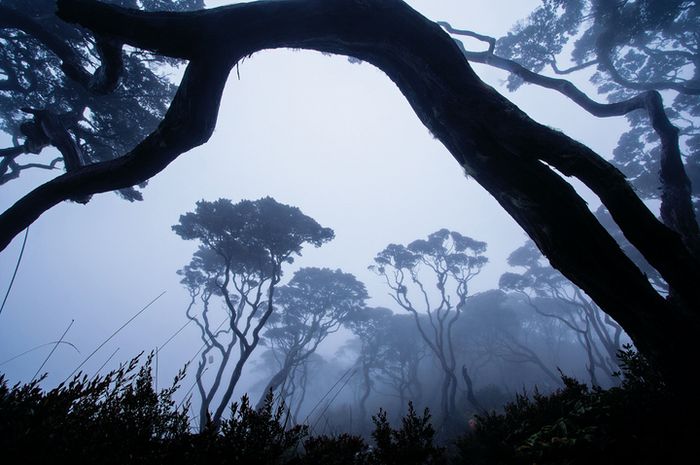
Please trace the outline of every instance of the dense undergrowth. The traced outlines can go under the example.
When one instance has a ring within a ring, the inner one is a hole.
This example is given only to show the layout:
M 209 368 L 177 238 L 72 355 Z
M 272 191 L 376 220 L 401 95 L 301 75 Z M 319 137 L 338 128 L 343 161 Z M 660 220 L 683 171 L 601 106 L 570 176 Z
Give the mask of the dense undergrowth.
M 607 390 L 594 389 L 564 376 L 565 387 L 551 394 L 520 395 L 500 412 L 481 415 L 466 423 L 459 439 L 443 447 L 438 445 L 428 410 L 419 415 L 410 404 L 408 413 L 397 427 L 391 426 L 383 410 L 373 417 L 374 430 L 370 441 L 356 435 L 311 436 L 306 425 L 287 425 L 288 418 L 283 407 L 274 408 L 271 394 L 262 409 L 254 410 L 246 397 L 232 406 L 230 418 L 218 426 L 210 425 L 201 433 L 191 432 L 186 405 L 177 405 L 172 398 L 184 374 L 179 374 L 170 388 L 157 392 L 153 389 L 150 358 L 139 369 L 137 360 L 105 376 L 90 379 L 82 375 L 48 392 L 39 388 L 40 380 L 10 387 L 4 377 L 0 377 L 0 448 L 5 463 L 82 463 L 105 464 L 127 463 L 252 464 L 365 464 L 369 465 L 428 464 L 546 464 L 669 463 L 691 450 L 699 427 L 684 419 L 683 403 L 669 394 L 661 379 L 643 359 L 628 349 L 621 353 L 623 372 L 621 386 Z

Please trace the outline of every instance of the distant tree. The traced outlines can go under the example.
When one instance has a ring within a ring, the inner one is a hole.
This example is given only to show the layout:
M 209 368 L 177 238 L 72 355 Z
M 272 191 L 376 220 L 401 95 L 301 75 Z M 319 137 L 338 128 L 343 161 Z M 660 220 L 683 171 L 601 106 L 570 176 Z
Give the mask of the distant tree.
M 398 400 L 397 416 L 411 401 L 417 404 L 423 400 L 423 383 L 418 375 L 421 362 L 428 354 L 428 349 L 417 329 L 413 319 L 410 315 L 393 314 L 388 308 L 370 308 L 357 313 L 355 317 L 346 324 L 353 331 L 358 343 L 350 345 L 357 354 L 355 365 L 362 374 L 361 380 L 358 386 L 360 390 L 359 398 L 360 416 L 362 420 L 368 420 L 366 404 L 371 393 L 393 397 Z M 379 387 L 388 388 L 388 392 L 384 389 Z
M 410 401 L 417 405 L 422 401 L 423 393 L 423 384 L 420 379 L 419 374 L 420 363 L 428 354 L 428 349 L 419 332 L 411 315 L 392 314 L 385 322 L 377 339 L 379 343 L 379 350 L 377 355 L 376 374 L 378 381 L 391 388 L 394 396 L 398 399 L 400 408 L 404 410 Z
M 391 310 L 381 307 L 375 308 L 365 308 L 355 314 L 354 318 L 348 321 L 346 325 L 359 340 L 360 344 L 358 357 L 355 363 L 362 376 L 360 385 L 362 390 L 359 400 L 360 417 L 362 422 L 368 419 L 366 404 L 374 385 L 372 378 L 372 371 L 382 365 L 380 355 L 388 322 L 392 315 Z
M 485 380 L 493 384 L 494 378 L 489 373 L 500 372 L 501 376 L 500 382 L 506 390 L 520 387 L 526 382 L 521 367 L 528 366 L 538 372 L 537 383 L 538 387 L 557 386 L 561 385 L 561 378 L 556 372 L 556 367 L 543 349 L 552 348 L 543 342 L 551 335 L 540 333 L 538 328 L 532 326 L 532 318 L 525 318 L 520 300 L 500 290 L 490 290 L 469 297 L 464 306 L 463 315 L 456 324 L 454 333 L 462 362 L 462 376 L 465 380 L 467 399 L 474 407 L 474 397 L 473 384 Z
M 521 273 L 506 272 L 501 276 L 499 284 L 502 289 L 517 292 L 524 296 L 529 305 L 540 315 L 554 319 L 559 322 L 567 329 L 572 332 L 586 354 L 588 371 L 591 383 L 596 386 L 600 386 L 598 371 L 607 378 L 607 383 L 616 384 L 617 379 L 615 373 L 619 371 L 617 354 L 622 348 L 624 333 L 622 327 L 607 315 L 586 295 L 557 271 L 546 264 L 544 258 L 533 243 L 528 241 L 525 245 L 515 250 L 508 258 L 509 265 L 526 269 Z M 551 305 L 551 301 L 556 302 L 560 305 Z
M 321 227 L 316 221 L 302 213 L 298 208 L 279 203 L 269 197 L 253 201 L 245 200 L 235 204 L 226 198 L 211 202 L 198 201 L 195 211 L 180 216 L 179 224 L 173 226 L 174 232 L 184 239 L 199 241 L 200 246 L 189 264 L 178 272 L 192 297 L 186 316 L 197 324 L 204 346 L 198 365 L 196 382 L 202 401 L 200 409 L 200 428 L 207 427 L 209 411 L 213 408 L 211 420 L 217 425 L 228 406 L 245 364 L 260 342 L 261 333 L 273 312 L 276 287 L 282 277 L 283 265 L 292 263 L 295 255 L 300 255 L 303 245 L 308 243 L 317 247 L 335 237 L 331 229 Z M 224 302 L 225 315 L 222 323 L 215 327 L 212 321 L 212 301 L 215 296 Z M 222 358 L 214 366 L 214 381 L 206 387 L 203 375 L 209 361 L 213 363 L 214 353 Z M 233 368 L 227 380 L 222 379 L 232 363 Z M 201 312 L 195 313 L 197 300 L 202 304 Z
M 288 402 L 287 397 L 289 393 L 285 385 L 294 375 L 296 370 L 302 367 L 327 336 L 337 331 L 359 311 L 365 308 L 365 302 L 368 297 L 364 284 L 351 274 L 325 268 L 300 268 L 294 275 L 288 284 L 279 288 L 274 303 L 276 311 L 268 320 L 268 328 L 263 335 L 278 360 L 279 369 L 269 381 L 258 404 L 262 406 L 267 393 L 281 390 L 280 398 Z
M 483 254 L 487 248 L 485 243 L 443 228 L 429 235 L 427 240 L 415 240 L 407 246 L 391 244 L 375 257 L 375 264 L 369 267 L 385 279 L 386 284 L 391 291 L 390 295 L 397 304 L 412 315 L 418 331 L 438 362 L 443 373 L 441 392 L 441 416 L 446 420 L 456 409 L 455 399 L 458 382 L 455 372 L 456 361 L 453 337 L 453 328 L 462 311 L 469 293 L 469 283 L 488 261 Z M 438 290 L 432 292 L 433 286 Z M 420 316 L 426 315 L 427 319 Z
M 319 387 L 318 380 L 322 377 L 328 374 L 327 368 L 333 364 L 317 353 L 313 353 L 306 359 L 302 365 L 295 370 L 285 386 L 285 390 L 290 400 L 289 408 L 291 413 L 292 422 L 299 423 L 301 413 L 307 400 L 313 401 L 316 398 L 308 396 L 309 391 Z
M 66 171 L 74 171 L 82 166 L 115 158 L 131 149 L 155 128 L 167 109 L 176 89 L 166 71 L 182 61 L 132 48 L 123 49 L 123 43 L 106 36 L 92 34 L 88 31 L 63 22 L 54 15 L 56 0 L 1 0 L 0 6 L 0 130 L 12 136 L 15 146 L 0 150 L 0 185 L 18 177 L 22 171 L 29 169 L 57 169 L 60 162 Z M 111 4 L 148 10 L 185 11 L 204 7 L 204 0 L 107 0 Z M 61 155 L 51 160 L 37 157 L 48 145 L 57 148 Z M 141 194 L 133 188 L 123 188 L 119 192 L 127 200 L 141 200 Z M 23 154 L 31 154 L 26 163 L 21 160 Z

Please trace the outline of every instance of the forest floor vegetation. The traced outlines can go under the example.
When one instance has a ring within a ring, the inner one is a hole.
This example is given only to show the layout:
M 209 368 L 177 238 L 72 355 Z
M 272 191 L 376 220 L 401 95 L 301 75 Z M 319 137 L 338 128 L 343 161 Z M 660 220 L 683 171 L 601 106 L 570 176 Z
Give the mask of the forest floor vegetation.
M 139 358 L 106 375 L 91 378 L 81 374 L 49 391 L 41 390 L 40 380 L 12 386 L 0 375 L 0 445 L 5 463 L 37 463 L 42 462 L 112 464 L 120 463 L 257 464 L 351 464 L 355 465 L 484 464 L 593 464 L 622 463 L 629 464 L 674 463 L 693 449 L 699 430 L 684 402 L 671 394 L 656 371 L 638 354 L 628 348 L 620 352 L 622 370 L 620 386 L 606 390 L 590 387 L 564 375 L 564 387 L 550 394 L 535 392 L 520 394 L 500 411 L 478 415 L 466 422 L 459 438 L 447 444 L 439 444 L 427 408 L 421 415 L 411 405 L 399 425 L 391 426 L 384 409 L 374 415 L 371 439 L 347 433 L 334 435 L 311 435 L 308 425 L 288 425 L 289 417 L 283 405 L 275 407 L 273 395 L 269 395 L 260 410 L 251 406 L 247 397 L 232 405 L 230 416 L 218 425 L 211 423 L 199 432 L 192 432 L 187 403 L 179 405 L 172 399 L 185 372 L 179 373 L 171 387 L 156 392 L 153 387 L 150 356 L 139 366 Z

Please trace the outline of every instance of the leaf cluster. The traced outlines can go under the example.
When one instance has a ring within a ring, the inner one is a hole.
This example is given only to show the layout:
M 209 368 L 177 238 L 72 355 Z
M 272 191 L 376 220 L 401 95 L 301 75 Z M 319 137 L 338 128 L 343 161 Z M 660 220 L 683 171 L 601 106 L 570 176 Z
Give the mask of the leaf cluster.
M 308 243 L 318 247 L 334 238 L 333 229 L 322 227 L 312 218 L 303 214 L 299 208 L 280 203 L 269 196 L 256 200 L 243 200 L 235 204 L 229 199 L 219 199 L 215 201 L 198 201 L 195 210 L 180 216 L 179 223 L 171 227 L 173 231 L 185 240 L 197 240 L 201 245 L 185 275 L 190 274 L 198 270 L 208 275 L 218 270 L 228 270 L 234 273 L 267 272 L 273 267 L 278 267 L 285 263 L 293 263 L 293 255 L 300 255 L 303 244 Z
M 668 463 L 688 449 L 698 432 L 698 426 L 688 427 L 679 410 L 682 406 L 675 403 L 663 384 L 658 374 L 643 357 L 627 346 L 620 353 L 623 381 L 621 386 L 606 390 L 591 388 L 573 379 L 562 375 L 565 387 L 549 395 L 544 395 L 536 391 L 530 396 L 524 393 L 505 406 L 502 414 L 491 413 L 474 417 L 474 428 L 459 440 L 460 464 L 524 464 L 657 463 Z

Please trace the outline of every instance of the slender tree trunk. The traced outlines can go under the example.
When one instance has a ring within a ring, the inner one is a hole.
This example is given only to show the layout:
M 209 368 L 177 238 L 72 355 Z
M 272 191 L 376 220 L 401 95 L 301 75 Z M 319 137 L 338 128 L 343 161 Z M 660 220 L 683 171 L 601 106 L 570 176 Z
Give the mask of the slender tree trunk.
M 205 430 L 208 426 L 209 421 L 210 401 L 203 383 L 202 378 L 205 367 L 205 362 L 199 362 L 196 374 L 196 384 L 200 396 L 201 402 L 199 410 L 199 428 L 200 432 Z
M 298 417 L 305 399 L 306 394 L 307 390 L 307 385 L 308 377 L 307 379 L 308 372 L 308 368 L 307 364 L 303 364 L 302 368 L 302 372 L 299 386 L 301 390 L 301 394 L 297 404 L 296 408 L 293 413 L 292 419 L 294 424 L 298 424 Z
M 441 400 L 440 404 L 441 408 L 441 421 L 446 421 L 451 415 L 452 411 L 450 397 L 450 388 L 452 384 L 452 377 L 451 375 L 444 365 L 442 366 L 443 373 L 443 378 L 441 388 Z
M 368 418 L 366 406 L 367 398 L 368 400 L 371 390 L 372 382 L 370 376 L 370 369 L 368 364 L 364 363 L 362 364 L 363 384 L 364 389 L 361 397 L 359 402 L 360 414 L 360 422 L 365 422 Z

